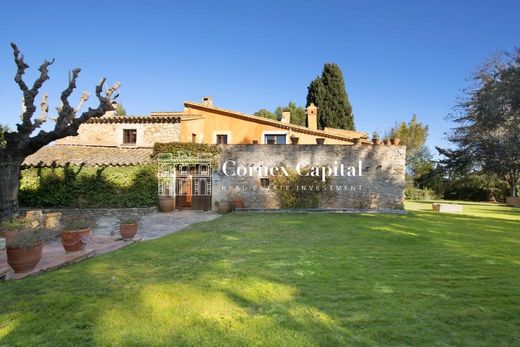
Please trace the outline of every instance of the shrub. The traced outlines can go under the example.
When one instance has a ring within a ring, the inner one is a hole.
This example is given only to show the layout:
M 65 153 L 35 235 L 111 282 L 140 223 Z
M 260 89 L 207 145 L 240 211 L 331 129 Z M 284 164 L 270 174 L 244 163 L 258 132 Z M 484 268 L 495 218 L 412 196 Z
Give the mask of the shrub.
M 420 189 L 412 187 L 407 187 L 405 190 L 405 199 L 410 200 L 434 200 L 438 198 L 435 193 L 431 190 L 427 189 Z
M 95 166 L 68 166 L 61 168 L 34 168 L 22 170 L 22 175 L 20 186 L 19 201 L 22 206 L 35 207 L 101 208 L 138 207 L 156 206 L 157 198 L 157 188 L 156 165 L 148 165 L 120 167 L 108 166 L 101 167 Z

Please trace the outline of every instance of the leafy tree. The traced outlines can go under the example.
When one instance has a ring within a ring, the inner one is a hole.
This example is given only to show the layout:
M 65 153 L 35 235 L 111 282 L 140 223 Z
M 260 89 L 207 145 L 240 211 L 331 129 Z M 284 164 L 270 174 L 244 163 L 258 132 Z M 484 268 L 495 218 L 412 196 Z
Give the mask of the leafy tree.
M 116 112 L 116 116 L 127 116 L 127 114 L 126 110 L 122 104 L 120 103 L 118 103 L 114 105 L 114 107 Z
M 275 111 L 276 116 L 277 114 L 278 119 L 281 119 L 283 110 L 284 111 L 288 111 L 292 114 L 291 115 L 290 123 L 293 124 L 305 126 L 306 124 L 306 112 L 304 108 L 298 106 L 293 102 L 292 101 L 287 104 L 289 105 L 285 107 L 279 106 Z
M 414 114 L 408 123 L 404 122 L 395 125 L 390 131 L 389 137 L 394 138 L 399 138 L 402 144 L 407 147 L 406 159 L 407 171 L 410 176 L 417 178 L 430 171 L 433 169 L 433 165 L 432 161 L 433 157 L 429 149 L 425 145 L 429 130 L 428 125 L 424 125 L 417 121 L 417 116 Z
M 277 107 L 274 113 L 269 111 L 265 109 L 261 109 L 253 114 L 257 116 L 276 120 L 280 120 L 282 117 L 282 112 L 287 111 L 291 112 L 291 119 L 290 123 L 293 124 L 305 126 L 306 122 L 306 112 L 304 108 L 296 105 L 297 104 L 291 101 L 286 107 L 280 106 Z
M 5 139 L 4 138 L 4 132 L 8 130 L 7 127 L 4 126 L 0 124 L 0 149 L 3 149 L 5 147 L 6 143 Z
M 512 53 L 502 55 L 487 62 L 475 72 L 472 78 L 474 85 L 465 91 L 465 95 L 455 108 L 458 112 L 450 117 L 458 126 L 453 129 L 449 137 L 450 141 L 456 145 L 456 149 L 441 151 L 445 158 L 442 163 L 450 168 L 473 173 L 480 173 L 492 175 L 507 182 L 509 186 L 511 196 L 517 196 L 517 186 L 520 180 L 520 48 Z
M 61 102 L 57 110 L 56 123 L 53 130 L 49 131 L 41 130 L 35 135 L 31 136 L 35 130 L 41 127 L 48 117 L 47 92 L 42 95 L 40 115 L 37 119 L 32 119 L 36 111 L 35 100 L 45 81 L 49 80 L 48 71 L 49 66 L 53 64 L 54 60 L 50 61 L 45 60 L 39 67 L 39 75 L 32 86 L 28 86 L 22 77 L 29 67 L 25 62 L 23 56 L 15 44 L 11 43 L 15 63 L 17 68 L 15 81 L 23 94 L 21 123 L 17 124 L 16 131 L 2 130 L 2 136 L 5 142 L 4 148 L 0 149 L 0 217 L 10 217 L 18 213 L 18 195 L 21 165 L 24 159 L 46 145 L 56 140 L 69 136 L 77 135 L 77 131 L 80 125 L 94 117 L 100 117 L 108 111 L 113 110 L 113 102 L 117 95 L 113 96 L 114 92 L 119 88 L 120 83 L 115 84 L 102 95 L 105 78 L 101 79 L 95 90 L 96 96 L 99 102 L 97 108 L 91 108 L 77 116 L 82 106 L 88 99 L 90 93 L 84 92 L 80 98 L 79 105 L 73 108 L 68 99 L 76 87 L 76 81 L 81 70 L 76 68 L 70 72 L 68 85 L 63 91 L 60 98 Z
M 272 119 L 276 120 L 277 119 L 277 115 L 271 112 L 266 109 L 261 109 L 253 114 L 256 116 Z
M 338 128 L 350 130 L 355 130 L 354 119 L 350 102 L 346 91 L 344 79 L 341 70 L 337 64 L 325 63 L 322 75 L 313 80 L 308 87 L 307 102 L 306 107 L 313 103 L 319 108 L 318 115 L 318 126 L 321 130 L 326 127 Z

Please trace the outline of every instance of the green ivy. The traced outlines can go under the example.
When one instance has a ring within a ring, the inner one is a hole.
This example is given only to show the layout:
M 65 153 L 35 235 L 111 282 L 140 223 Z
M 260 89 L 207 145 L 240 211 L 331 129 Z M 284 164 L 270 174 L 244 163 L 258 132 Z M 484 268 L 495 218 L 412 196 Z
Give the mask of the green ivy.
M 214 166 L 217 164 L 220 154 L 220 150 L 219 146 L 211 144 L 187 143 L 173 142 L 168 143 L 155 143 L 154 145 L 152 157 L 157 159 L 159 154 L 164 153 L 168 153 L 178 155 L 184 155 L 188 157 L 196 158 L 200 155 L 207 155 L 210 157 L 212 165 Z
M 19 195 L 20 205 L 29 207 L 56 207 L 79 208 L 108 208 L 131 207 L 144 207 L 155 206 L 157 202 L 157 189 L 156 166 L 148 163 L 148 165 L 118 167 L 114 166 L 69 166 L 57 168 L 33 168 L 22 170 Z

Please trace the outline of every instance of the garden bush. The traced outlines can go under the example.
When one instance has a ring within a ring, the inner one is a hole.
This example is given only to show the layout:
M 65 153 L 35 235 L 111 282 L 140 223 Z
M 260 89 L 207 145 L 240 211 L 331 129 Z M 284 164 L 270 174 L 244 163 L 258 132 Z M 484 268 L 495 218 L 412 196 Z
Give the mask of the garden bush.
M 438 198 L 435 193 L 431 190 L 427 189 L 422 189 L 411 187 L 407 187 L 405 190 L 405 199 L 410 200 L 434 200 Z
M 23 170 L 20 184 L 19 201 L 22 206 L 33 207 L 101 208 L 136 207 L 147 207 L 156 205 L 157 199 L 157 188 L 156 167 L 152 165 L 118 167 L 112 166 L 69 166 L 57 168 L 32 168 Z

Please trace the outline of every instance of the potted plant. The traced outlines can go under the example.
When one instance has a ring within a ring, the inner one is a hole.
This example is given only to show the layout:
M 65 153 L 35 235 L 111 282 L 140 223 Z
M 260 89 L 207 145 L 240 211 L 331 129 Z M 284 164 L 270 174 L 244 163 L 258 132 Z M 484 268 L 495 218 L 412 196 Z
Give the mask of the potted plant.
M 62 244 L 66 252 L 76 252 L 84 250 L 90 239 L 90 235 L 93 227 L 96 226 L 94 222 L 90 220 L 88 216 L 80 216 L 76 217 L 69 217 L 64 219 L 64 223 L 63 230 L 61 234 L 61 238 Z
M 399 145 L 400 141 L 400 138 L 395 137 L 391 139 L 391 144 L 394 145 Z
M 362 139 L 360 138 L 355 138 L 354 141 L 354 145 L 361 145 L 362 143 Z
M 173 196 L 169 195 L 162 195 L 164 196 L 159 196 L 159 208 L 160 212 L 169 212 L 174 210 L 175 206 L 175 200 Z
M 120 217 L 120 224 L 119 226 L 121 238 L 124 240 L 131 240 L 136 235 L 138 228 L 138 224 L 139 218 L 137 217 Z
M 297 137 L 293 135 L 290 137 L 291 143 L 292 144 L 298 144 L 299 141 L 299 137 Z
M 325 139 L 326 138 L 316 138 L 316 141 L 317 145 L 324 145 Z
M 372 143 L 375 145 L 380 145 L 382 142 L 379 135 L 375 130 L 372 135 Z
M 17 232 L 25 230 L 30 229 L 29 223 L 26 218 L 20 217 L 16 217 L 11 219 L 6 219 L 0 222 L 0 237 L 3 237 L 7 240 L 16 236 Z
M 390 145 L 391 143 L 390 139 L 386 138 L 383 140 L 384 145 Z
M 30 271 L 35 268 L 35 267 L 42 257 L 42 251 L 44 242 L 48 237 L 48 232 L 44 229 L 39 228 L 35 229 L 26 229 L 21 231 L 17 231 L 15 235 L 7 240 L 6 245 L 7 262 L 14 271 L 16 273 L 21 273 Z

